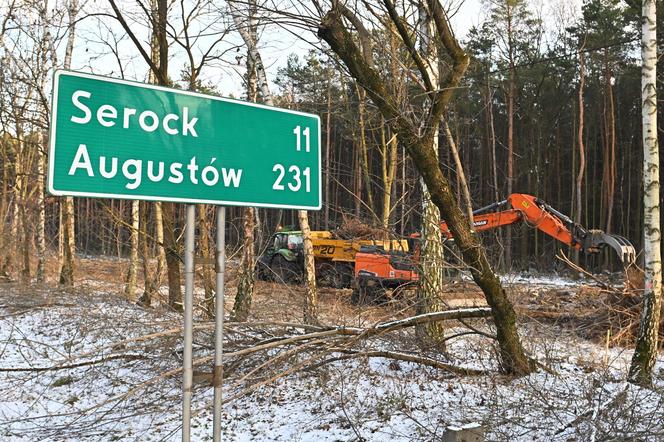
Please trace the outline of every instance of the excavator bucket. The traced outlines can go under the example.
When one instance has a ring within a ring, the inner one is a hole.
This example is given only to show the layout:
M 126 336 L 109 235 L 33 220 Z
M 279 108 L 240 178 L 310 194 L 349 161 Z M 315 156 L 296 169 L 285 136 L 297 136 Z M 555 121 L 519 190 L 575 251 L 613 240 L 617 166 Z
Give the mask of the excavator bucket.
M 625 267 L 636 262 L 636 252 L 634 246 L 625 238 L 618 235 L 606 233 L 600 230 L 590 230 L 588 235 L 585 239 L 584 249 L 591 253 L 596 252 L 603 248 L 608 247 L 612 248 L 617 254 L 619 258 Z

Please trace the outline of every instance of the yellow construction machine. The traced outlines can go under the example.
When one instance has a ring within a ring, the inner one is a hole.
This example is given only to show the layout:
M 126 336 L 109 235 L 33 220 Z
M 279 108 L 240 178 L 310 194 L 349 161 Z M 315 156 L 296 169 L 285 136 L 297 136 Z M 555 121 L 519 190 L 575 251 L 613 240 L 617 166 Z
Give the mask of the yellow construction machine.
M 403 240 L 345 239 L 335 238 L 334 232 L 326 231 L 311 231 L 311 237 L 315 260 L 317 281 L 322 285 L 340 288 L 346 288 L 351 286 L 354 275 L 355 254 L 363 247 L 370 246 L 387 251 L 393 250 L 408 252 L 408 242 Z M 301 231 L 280 229 L 271 238 L 265 251 L 257 261 L 257 275 L 258 279 L 290 282 L 297 282 L 301 280 L 304 270 L 303 236 Z

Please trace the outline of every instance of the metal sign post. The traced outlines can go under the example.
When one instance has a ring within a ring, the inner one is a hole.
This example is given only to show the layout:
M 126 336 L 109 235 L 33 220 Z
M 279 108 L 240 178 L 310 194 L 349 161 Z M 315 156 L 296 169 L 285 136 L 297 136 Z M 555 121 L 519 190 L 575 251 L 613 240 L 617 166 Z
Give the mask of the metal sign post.
M 188 442 L 190 439 L 190 429 L 191 409 L 193 382 L 193 358 L 192 354 L 193 332 L 194 262 L 195 224 L 195 210 L 196 206 L 189 203 L 186 208 L 185 245 L 185 285 L 184 308 L 183 379 L 183 402 L 182 425 L 182 440 Z
M 158 86 L 70 71 L 57 70 L 54 75 L 49 145 L 48 192 L 56 196 L 75 196 L 186 203 L 185 256 L 182 441 L 189 442 L 193 380 L 193 321 L 195 222 L 195 204 L 217 204 L 216 285 L 214 380 L 214 441 L 221 441 L 223 307 L 225 260 L 225 205 L 310 210 L 320 210 L 322 197 L 320 119 L 316 115 Z
M 221 442 L 222 389 L 223 371 L 223 333 L 225 282 L 225 222 L 226 212 L 224 206 L 217 206 L 217 215 L 216 262 L 216 282 L 215 305 L 215 353 L 213 379 L 214 391 L 213 430 L 213 442 Z

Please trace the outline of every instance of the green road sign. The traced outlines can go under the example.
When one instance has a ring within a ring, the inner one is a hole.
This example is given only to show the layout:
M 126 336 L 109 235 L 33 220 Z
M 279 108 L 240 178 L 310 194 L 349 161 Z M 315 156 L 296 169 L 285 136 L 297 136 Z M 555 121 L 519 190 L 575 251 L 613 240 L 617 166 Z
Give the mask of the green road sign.
M 315 115 L 134 82 L 66 71 L 56 71 L 54 78 L 49 162 L 48 191 L 55 195 L 97 197 L 318 210 L 321 206 L 320 118 Z

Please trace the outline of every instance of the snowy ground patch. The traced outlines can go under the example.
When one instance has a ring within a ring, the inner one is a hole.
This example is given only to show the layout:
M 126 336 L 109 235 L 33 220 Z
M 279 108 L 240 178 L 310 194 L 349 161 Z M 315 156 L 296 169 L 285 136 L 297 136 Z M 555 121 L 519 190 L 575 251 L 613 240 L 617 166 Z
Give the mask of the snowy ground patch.
M 487 430 L 487 440 L 585 440 L 664 439 L 664 362 L 661 357 L 656 368 L 656 388 L 648 391 L 623 382 L 632 352 L 619 348 L 605 349 L 561 328 L 528 322 L 520 327 L 527 348 L 544 367 L 527 377 L 515 378 L 499 375 L 494 346 L 481 335 L 465 335 L 449 341 L 444 361 L 457 366 L 487 371 L 482 375 L 464 376 L 385 358 L 361 358 L 334 362 L 278 379 L 224 405 L 224 441 L 426 441 L 439 440 L 447 427 L 479 423 Z M 89 292 L 67 292 L 44 288 L 24 289 L 8 284 L 0 288 L 0 439 L 11 441 L 56 440 L 179 440 L 180 420 L 181 317 L 176 313 L 143 309 L 115 295 L 96 290 Z M 193 440 L 211 440 L 212 389 L 204 379 L 196 382 L 194 401 Z M 239 393 L 247 384 L 235 385 L 236 380 L 263 361 L 255 359 L 228 369 L 225 397 Z M 207 335 L 199 330 L 195 340 L 195 359 L 211 355 Z M 406 331 L 397 339 L 384 338 L 374 344 L 386 350 L 398 350 L 408 337 Z M 253 383 L 267 379 L 275 372 L 267 369 L 255 375 Z M 448 329 L 450 336 L 467 329 Z M 136 340 L 149 334 L 156 338 Z

